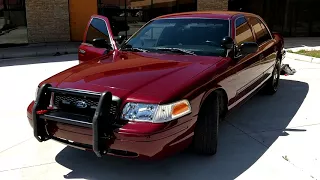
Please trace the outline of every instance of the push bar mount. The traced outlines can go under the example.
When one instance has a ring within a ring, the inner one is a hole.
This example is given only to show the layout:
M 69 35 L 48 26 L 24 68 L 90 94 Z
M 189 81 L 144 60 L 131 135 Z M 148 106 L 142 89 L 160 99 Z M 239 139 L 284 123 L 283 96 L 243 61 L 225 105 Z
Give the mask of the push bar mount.
M 56 139 L 48 134 L 46 128 L 46 120 L 58 122 L 72 125 L 85 127 L 88 128 L 92 128 L 92 148 L 96 155 L 99 157 L 108 152 L 110 144 L 112 143 L 114 137 L 113 134 L 114 126 L 113 124 L 115 121 L 110 112 L 112 102 L 116 101 L 111 92 L 106 91 L 101 93 L 95 92 L 72 89 L 67 89 L 55 88 L 48 84 L 43 84 L 39 89 L 32 111 L 33 119 L 34 137 L 40 142 L 45 141 L 49 139 Z M 93 115 L 87 119 L 80 118 L 75 114 L 66 113 L 61 111 L 45 111 L 49 108 L 52 93 L 62 93 L 68 95 L 72 95 L 84 97 L 89 97 L 97 99 L 98 103 Z M 117 99 L 116 102 L 119 103 L 121 99 Z M 39 112 L 45 112 L 43 113 L 37 113 Z M 90 120 L 92 117 L 92 121 Z
M 109 111 L 112 100 L 112 94 L 109 92 L 103 92 L 100 97 L 100 99 L 97 107 L 92 121 L 93 137 L 93 150 L 99 158 L 100 156 L 101 158 L 101 154 L 104 154 L 107 148 L 106 145 L 107 144 L 106 139 L 111 130 L 108 125 L 107 121 L 110 117 Z
M 52 86 L 49 84 L 44 84 L 39 88 L 38 92 L 33 108 L 32 112 L 33 120 L 33 125 L 34 135 L 36 139 L 40 142 L 47 140 L 49 137 L 45 130 L 45 124 L 44 120 L 40 119 L 38 114 L 37 111 L 42 110 L 47 110 L 48 107 L 50 102 L 51 95 L 52 94 L 48 92 L 48 88 Z

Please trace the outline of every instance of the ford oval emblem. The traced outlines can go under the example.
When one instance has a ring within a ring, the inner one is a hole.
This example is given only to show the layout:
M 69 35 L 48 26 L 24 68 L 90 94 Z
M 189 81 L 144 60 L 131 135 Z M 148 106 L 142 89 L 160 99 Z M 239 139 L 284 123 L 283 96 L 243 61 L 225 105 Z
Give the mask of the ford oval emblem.
M 75 103 L 76 107 L 81 108 L 87 108 L 87 103 L 83 101 L 78 101 Z

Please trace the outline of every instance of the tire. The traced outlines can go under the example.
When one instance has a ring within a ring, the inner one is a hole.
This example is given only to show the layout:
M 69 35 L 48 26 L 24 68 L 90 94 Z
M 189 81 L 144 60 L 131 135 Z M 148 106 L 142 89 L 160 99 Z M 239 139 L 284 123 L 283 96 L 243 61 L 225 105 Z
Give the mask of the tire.
M 219 99 L 217 94 L 214 94 L 210 99 L 206 100 L 202 107 L 201 108 L 195 128 L 194 134 L 193 145 L 193 150 L 198 154 L 211 156 L 216 154 L 217 150 L 219 121 L 220 117 L 219 110 Z
M 267 81 L 265 86 L 264 89 L 264 93 L 270 95 L 272 95 L 276 93 L 278 89 L 280 76 L 281 70 L 280 60 L 279 62 L 278 60 L 274 68 L 272 75 L 268 81 Z

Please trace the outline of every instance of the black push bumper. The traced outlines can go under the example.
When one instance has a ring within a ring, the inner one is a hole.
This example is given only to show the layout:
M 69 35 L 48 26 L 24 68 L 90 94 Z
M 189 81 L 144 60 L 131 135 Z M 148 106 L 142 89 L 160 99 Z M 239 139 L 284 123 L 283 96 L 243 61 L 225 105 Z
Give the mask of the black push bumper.
M 47 131 L 46 122 L 47 120 L 52 121 L 64 123 L 82 127 L 91 128 L 93 132 L 92 147 L 93 150 L 98 157 L 101 157 L 101 155 L 107 153 L 109 147 L 107 142 L 113 134 L 114 126 L 113 126 L 115 119 L 109 114 L 112 101 L 112 94 L 109 92 L 98 93 L 72 89 L 65 89 L 55 88 L 48 84 L 43 84 L 39 89 L 37 97 L 34 104 L 33 111 L 32 109 L 34 135 L 36 139 L 40 142 L 45 141 L 49 139 L 56 139 L 55 137 L 51 137 Z M 98 105 L 95 110 L 94 115 L 92 118 L 75 114 L 63 112 L 59 112 L 58 110 L 52 110 L 48 109 L 52 97 L 52 93 L 61 93 L 67 95 L 71 95 L 75 96 L 95 98 L 99 100 Z

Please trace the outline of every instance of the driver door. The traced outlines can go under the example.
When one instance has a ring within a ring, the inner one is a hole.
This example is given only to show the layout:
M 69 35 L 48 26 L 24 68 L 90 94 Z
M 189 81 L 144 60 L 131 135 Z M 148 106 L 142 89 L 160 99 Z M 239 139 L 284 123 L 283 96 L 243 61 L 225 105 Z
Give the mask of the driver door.
M 106 54 L 112 54 L 113 52 L 118 50 L 118 48 L 114 39 L 113 38 L 113 34 L 111 28 L 111 26 L 107 17 L 102 16 L 98 15 L 93 15 L 90 19 L 86 28 L 84 35 L 83 41 L 80 46 L 78 52 L 78 58 L 81 64 L 82 63 Z M 94 46 L 94 39 L 101 39 L 101 38 L 105 40 L 105 42 L 111 47 L 109 48 L 105 48 Z

